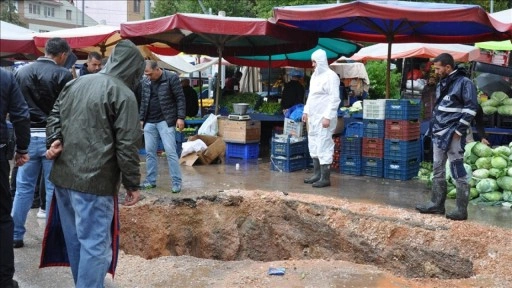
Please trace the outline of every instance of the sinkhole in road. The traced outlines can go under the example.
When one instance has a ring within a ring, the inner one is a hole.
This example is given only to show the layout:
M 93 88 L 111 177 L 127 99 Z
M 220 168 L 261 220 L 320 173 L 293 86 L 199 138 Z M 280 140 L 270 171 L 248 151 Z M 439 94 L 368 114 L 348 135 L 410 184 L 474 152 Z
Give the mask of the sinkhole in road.
M 165 256 L 175 256 L 188 255 L 201 258 L 229 261 L 249 259 L 266 262 L 292 259 L 296 260 L 319 259 L 342 260 L 360 264 L 373 265 L 403 277 L 452 279 L 467 278 L 473 276 L 473 264 L 471 260 L 459 254 L 457 243 L 448 243 L 441 245 L 434 245 L 437 240 L 434 234 L 439 228 L 417 221 L 406 221 L 396 217 L 355 212 L 347 209 L 325 204 L 310 203 L 281 197 L 246 197 L 229 195 L 174 199 L 161 199 L 149 204 L 126 209 L 121 214 L 121 249 L 127 253 L 149 259 Z

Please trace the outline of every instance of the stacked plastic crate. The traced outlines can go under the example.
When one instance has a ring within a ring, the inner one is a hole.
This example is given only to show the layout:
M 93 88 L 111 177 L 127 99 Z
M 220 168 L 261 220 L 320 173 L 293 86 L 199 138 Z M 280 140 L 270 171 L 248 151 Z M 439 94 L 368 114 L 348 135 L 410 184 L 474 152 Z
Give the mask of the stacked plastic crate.
M 383 159 L 384 153 L 385 118 L 386 101 L 385 99 L 380 99 L 376 100 L 363 100 L 363 128 L 362 151 L 362 171 L 363 175 L 377 177 L 383 177 L 383 167 L 384 163 Z
M 421 108 L 421 102 L 416 100 L 400 99 L 386 100 L 386 109 L 384 151 L 384 178 L 403 180 L 408 180 L 417 175 L 419 169 L 420 155 L 420 124 L 419 120 Z
M 308 150 L 307 137 L 296 137 L 289 135 L 281 135 L 275 134 L 271 141 L 271 170 L 283 172 L 291 172 L 305 169 L 307 164 Z
M 362 175 L 362 158 L 361 154 L 362 150 L 363 122 L 351 122 L 346 128 L 345 135 L 341 137 L 341 148 L 340 165 L 340 173 L 344 174 L 357 175 Z

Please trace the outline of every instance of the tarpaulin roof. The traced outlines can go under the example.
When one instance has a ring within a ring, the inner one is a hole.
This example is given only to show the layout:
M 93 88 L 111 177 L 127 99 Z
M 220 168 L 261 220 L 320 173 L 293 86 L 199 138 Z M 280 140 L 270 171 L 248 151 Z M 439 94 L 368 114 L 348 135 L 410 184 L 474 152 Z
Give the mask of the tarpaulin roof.
M 9 57 L 13 55 L 20 54 L 24 54 L 39 55 L 42 53 L 39 52 L 34 44 L 33 38 L 36 32 L 26 28 L 12 24 L 7 22 L 1 21 L 0 24 L 0 57 Z

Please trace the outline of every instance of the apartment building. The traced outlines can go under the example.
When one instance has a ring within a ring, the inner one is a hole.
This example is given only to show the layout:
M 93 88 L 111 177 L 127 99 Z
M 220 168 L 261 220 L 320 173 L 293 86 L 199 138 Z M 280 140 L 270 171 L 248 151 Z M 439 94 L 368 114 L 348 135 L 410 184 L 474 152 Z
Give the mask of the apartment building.
M 18 0 L 20 1 L 13 1 L 17 8 L 20 18 L 23 22 L 28 24 L 28 28 L 37 32 L 45 32 L 63 29 L 97 25 L 99 23 L 84 13 L 74 5 L 73 0 Z M 100 3 L 104 1 L 96 1 Z
M 120 23 L 130 21 L 143 20 L 145 11 L 145 0 L 115 0 L 111 1 L 83 0 L 74 0 L 74 5 L 79 9 L 84 9 L 87 14 L 100 23 L 113 26 L 118 26 Z

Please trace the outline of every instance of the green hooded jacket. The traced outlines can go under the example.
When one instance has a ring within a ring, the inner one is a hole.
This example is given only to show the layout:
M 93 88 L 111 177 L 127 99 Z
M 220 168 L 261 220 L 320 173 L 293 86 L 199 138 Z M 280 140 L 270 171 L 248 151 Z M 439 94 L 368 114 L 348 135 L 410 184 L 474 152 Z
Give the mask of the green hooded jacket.
M 144 60 L 136 46 L 128 40 L 122 40 L 117 44 L 103 69 L 98 73 L 83 76 L 68 83 L 59 95 L 54 107 L 47 120 L 47 146 L 58 139 L 63 142 L 63 151 L 54 162 L 50 176 L 50 180 L 57 186 L 92 194 L 105 196 L 117 194 L 121 182 L 127 190 L 137 190 L 140 182 L 140 173 L 138 147 L 142 134 L 138 116 L 138 106 L 133 90 L 141 77 L 144 70 Z

